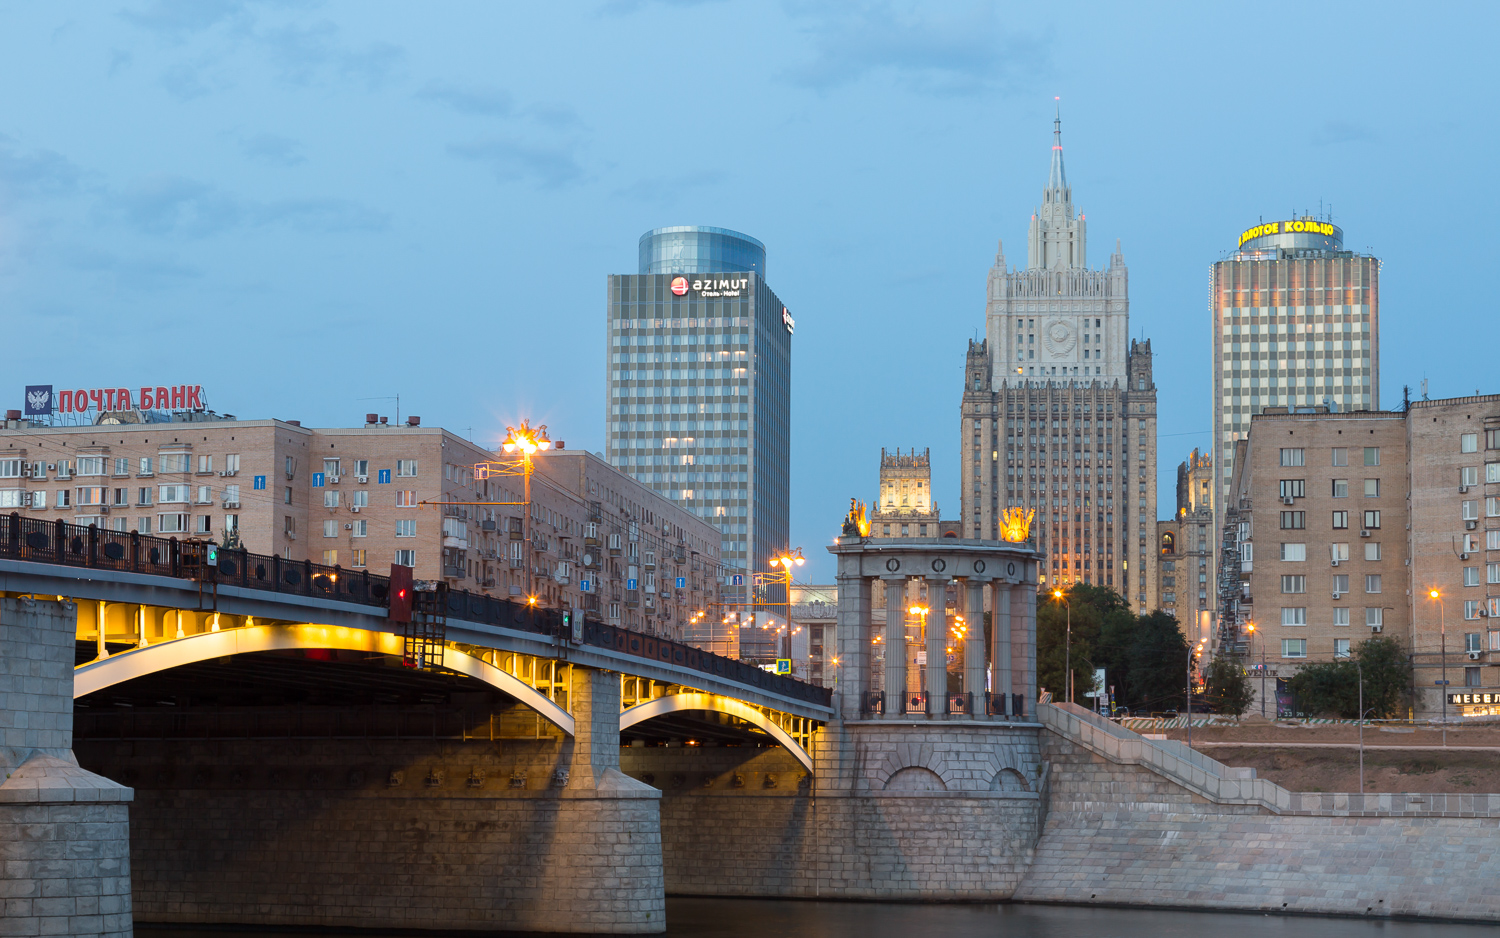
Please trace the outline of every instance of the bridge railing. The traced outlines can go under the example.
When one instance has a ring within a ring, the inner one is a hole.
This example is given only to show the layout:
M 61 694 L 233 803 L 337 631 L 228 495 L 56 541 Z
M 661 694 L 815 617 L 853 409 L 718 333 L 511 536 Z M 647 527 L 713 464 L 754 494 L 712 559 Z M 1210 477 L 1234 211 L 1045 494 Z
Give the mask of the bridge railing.
M 217 548 L 217 568 L 207 565 L 207 542 L 112 531 L 29 517 L 14 512 L 0 516 L 0 557 L 75 567 L 160 575 L 385 608 L 389 606 L 389 578 L 369 572 L 257 554 L 241 549 Z M 585 619 L 583 644 L 687 668 L 784 696 L 826 706 L 831 704 L 831 691 L 678 642 Z M 446 616 L 559 638 L 565 636 L 561 612 L 484 594 L 451 590 L 446 592 Z

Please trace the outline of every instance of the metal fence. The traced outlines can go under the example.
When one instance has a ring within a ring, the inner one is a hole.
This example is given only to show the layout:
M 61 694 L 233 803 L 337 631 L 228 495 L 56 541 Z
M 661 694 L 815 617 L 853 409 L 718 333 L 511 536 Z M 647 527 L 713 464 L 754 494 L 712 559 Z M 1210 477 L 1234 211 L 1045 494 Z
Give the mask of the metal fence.
M 382 608 L 389 606 L 389 578 L 369 573 L 235 549 L 215 548 L 217 565 L 209 564 L 209 542 L 158 537 L 25 517 L 15 512 L 0 518 L 0 557 L 74 567 L 156 575 L 339 601 Z M 687 668 L 776 694 L 824 706 L 831 705 L 831 690 L 664 638 L 631 631 L 586 619 L 582 643 Z M 445 591 L 446 617 L 535 633 L 565 641 L 562 612 L 470 591 Z

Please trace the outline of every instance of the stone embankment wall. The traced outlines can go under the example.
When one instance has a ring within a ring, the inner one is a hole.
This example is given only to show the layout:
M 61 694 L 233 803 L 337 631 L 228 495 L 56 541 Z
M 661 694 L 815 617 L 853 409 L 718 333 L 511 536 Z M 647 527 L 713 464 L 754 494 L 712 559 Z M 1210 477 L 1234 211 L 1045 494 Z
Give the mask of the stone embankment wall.
M 1125 745 L 1111 749 L 1106 737 L 1059 725 L 1063 731 L 1042 734 L 1042 757 L 1051 765 L 1049 815 L 1030 870 L 1014 894 L 1016 900 L 1377 916 L 1412 916 L 1500 921 L 1500 902 L 1492 887 L 1500 871 L 1496 818 L 1500 818 L 1500 796 L 1329 795 L 1290 793 L 1179 747 L 1139 749 L 1131 734 L 1114 736 Z
M 1038 832 L 1038 728 L 894 724 L 833 725 L 815 754 L 819 784 L 783 749 L 673 747 L 623 750 L 621 771 L 662 788 L 661 816 L 665 885 L 669 894 L 882 899 L 997 900 L 1008 898 L 1021 880 Z

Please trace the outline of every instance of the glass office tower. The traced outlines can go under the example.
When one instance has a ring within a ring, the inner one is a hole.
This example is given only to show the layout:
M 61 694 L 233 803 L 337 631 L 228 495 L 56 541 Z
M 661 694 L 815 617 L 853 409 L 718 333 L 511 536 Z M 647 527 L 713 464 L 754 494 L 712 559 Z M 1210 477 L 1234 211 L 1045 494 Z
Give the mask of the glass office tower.
M 640 241 L 640 273 L 608 277 L 607 458 L 611 464 L 721 529 L 723 564 L 746 572 L 769 572 L 769 558 L 789 545 L 790 385 L 792 317 L 764 280 L 765 255 L 762 243 L 738 232 L 706 227 L 671 227 L 649 231 Z

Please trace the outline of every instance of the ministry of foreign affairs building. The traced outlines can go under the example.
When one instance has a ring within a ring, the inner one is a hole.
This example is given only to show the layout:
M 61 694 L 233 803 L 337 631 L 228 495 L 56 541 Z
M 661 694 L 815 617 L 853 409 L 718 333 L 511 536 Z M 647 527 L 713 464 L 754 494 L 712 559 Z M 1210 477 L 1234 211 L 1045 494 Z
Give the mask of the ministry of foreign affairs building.
M 1001 246 L 988 279 L 986 339 L 969 344 L 961 409 L 961 519 L 963 537 L 999 538 L 1001 514 L 1012 506 L 1036 511 L 1031 531 L 1045 559 L 1041 580 L 1047 586 L 1087 583 L 1113 587 L 1139 612 L 1159 606 L 1154 550 L 1156 514 L 1156 397 L 1149 340 L 1129 339 L 1128 273 L 1118 246 L 1104 270 L 1087 267 L 1085 218 L 1075 212 L 1065 173 L 1059 121 L 1055 123 L 1050 172 L 1041 203 L 1029 222 L 1027 266 L 1009 268 Z

